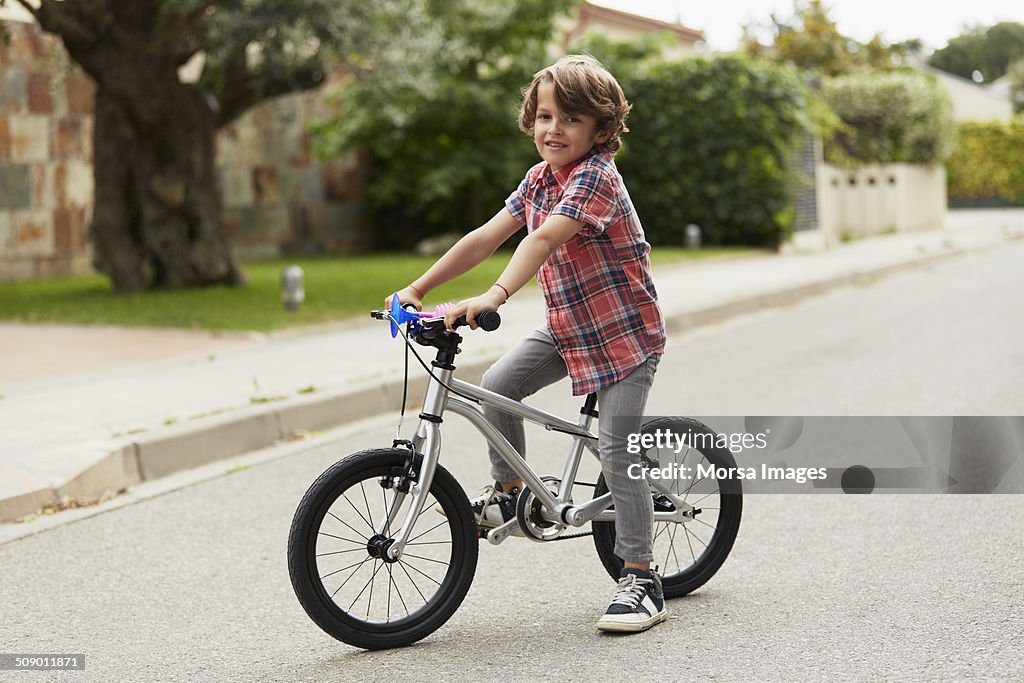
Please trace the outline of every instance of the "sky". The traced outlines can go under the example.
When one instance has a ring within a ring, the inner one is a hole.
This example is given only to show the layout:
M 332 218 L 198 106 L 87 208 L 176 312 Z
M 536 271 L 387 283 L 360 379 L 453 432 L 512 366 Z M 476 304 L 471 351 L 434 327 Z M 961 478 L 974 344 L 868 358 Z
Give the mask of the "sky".
M 949 39 L 963 32 L 964 27 L 977 24 L 990 25 L 1004 20 L 1024 23 L 1024 0 L 940 0 L 929 2 L 913 0 L 826 0 L 826 5 L 840 32 L 864 43 L 879 32 L 890 43 L 915 38 L 923 39 L 927 51 L 945 46 Z M 590 0 L 595 4 L 671 22 L 679 18 L 686 27 L 704 30 L 710 48 L 717 50 L 731 50 L 737 46 L 743 24 L 748 22 L 769 23 L 773 10 L 783 19 L 793 16 L 793 0 Z
M 921 0 L 825 0 L 841 32 L 862 42 L 868 41 L 878 32 L 889 42 L 897 42 L 913 38 L 922 38 L 928 51 L 942 47 L 953 37 L 963 32 L 964 27 L 978 24 L 989 25 L 1005 20 L 1024 23 L 1024 0 L 935 0 L 926 3 Z M 590 0 L 596 4 L 672 22 L 678 18 L 688 27 L 704 30 L 710 48 L 716 50 L 731 50 L 737 46 L 743 24 L 750 22 L 768 23 L 773 10 L 786 19 L 793 15 L 793 0 Z M 17 10 L 17 3 L 9 0 L 8 15 Z

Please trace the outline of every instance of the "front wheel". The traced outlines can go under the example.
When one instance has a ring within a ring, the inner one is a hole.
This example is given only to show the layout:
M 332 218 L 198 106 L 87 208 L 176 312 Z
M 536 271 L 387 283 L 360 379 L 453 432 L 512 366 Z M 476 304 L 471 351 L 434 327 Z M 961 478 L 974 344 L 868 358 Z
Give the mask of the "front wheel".
M 651 448 L 640 455 L 651 465 L 661 468 L 672 465 L 690 467 L 694 477 L 663 480 L 672 492 L 699 511 L 692 519 L 683 523 L 655 521 L 653 532 L 653 565 L 658 565 L 666 598 L 681 597 L 704 585 L 720 568 L 730 552 L 738 532 L 742 510 L 742 488 L 739 480 L 696 476 L 698 472 L 707 470 L 709 466 L 735 468 L 735 460 L 727 448 L 716 447 L 716 434 L 698 421 L 687 418 L 663 418 L 645 424 L 640 431 L 654 434 L 658 430 L 667 430 L 674 434 L 689 435 L 687 443 L 693 445 L 677 452 L 671 448 Z M 593 535 L 597 552 L 605 568 L 615 580 L 619 578 L 623 563 L 614 551 L 616 534 L 614 522 L 593 522 Z M 670 511 L 674 509 L 668 498 L 652 490 L 655 510 Z M 609 491 L 602 474 L 598 479 L 594 497 L 599 497 Z
M 402 480 L 413 454 L 402 449 L 380 449 L 356 453 L 333 465 L 314 482 L 301 501 L 293 519 L 288 544 L 288 567 L 295 594 L 310 618 L 328 634 L 348 644 L 367 649 L 385 649 L 410 644 L 431 634 L 450 618 L 464 599 L 474 576 L 478 555 L 476 527 L 467 496 L 452 475 L 438 464 L 430 489 L 400 558 L 392 562 L 385 552 L 391 538 L 397 534 L 413 499 L 412 493 L 402 493 Z

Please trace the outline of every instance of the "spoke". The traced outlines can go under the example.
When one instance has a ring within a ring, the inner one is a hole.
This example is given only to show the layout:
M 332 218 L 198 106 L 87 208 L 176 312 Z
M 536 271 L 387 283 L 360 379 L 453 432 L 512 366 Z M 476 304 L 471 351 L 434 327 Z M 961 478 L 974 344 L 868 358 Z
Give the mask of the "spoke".
M 390 521 L 391 514 L 391 510 L 389 507 L 387 500 L 387 489 L 382 486 L 381 488 L 384 505 L 384 510 L 385 528 L 384 535 L 390 538 L 391 534 L 390 528 L 391 520 Z
M 442 584 L 432 577 L 422 571 L 412 564 L 407 562 L 401 564 L 408 564 L 409 567 L 418 573 L 427 578 L 436 584 L 440 587 Z M 403 558 L 406 556 L 403 554 Z
M 706 526 L 714 531 L 716 527 L 712 525 L 705 522 L 697 517 L 694 517 L 693 520 L 705 525 Z
M 352 564 L 319 577 L 322 580 L 340 572 L 350 568 L 358 565 L 362 565 L 370 557 L 368 556 L 360 561 Z
M 669 539 L 669 549 L 666 555 L 664 566 L 668 566 L 669 557 L 671 553 L 672 547 L 672 535 L 673 531 L 670 529 L 667 535 Z
M 439 523 L 433 527 L 411 539 L 410 538 L 410 542 L 415 540 L 438 528 L 443 525 L 447 524 L 449 522 L 446 520 L 444 520 Z
M 425 604 L 427 603 L 427 599 L 423 596 L 422 592 L 418 587 L 418 586 L 412 578 L 401 562 L 398 563 L 398 564 L 409 579 Z
M 705 543 L 697 536 L 687 528 L 684 525 L 684 530 L 689 534 L 688 538 L 691 537 L 695 540 L 700 543 L 706 548 L 709 546 Z
M 673 556 L 677 564 L 677 568 L 682 571 L 682 566 L 675 549 L 674 544 L 674 539 L 678 529 L 673 529 L 672 534 L 670 548 Z
M 656 533 L 652 540 L 652 544 L 664 531 L 668 529 L 668 523 L 662 523 L 661 522 L 662 526 L 661 530 Z
M 374 580 L 378 570 L 380 569 L 376 569 L 371 577 L 370 586 L 370 590 L 368 598 L 367 608 L 366 613 L 366 619 L 369 620 L 370 616 L 370 609 L 372 602 L 372 597 L 374 586 Z M 388 563 L 382 561 L 381 567 L 385 566 Z
M 348 498 L 346 494 L 342 494 L 341 498 L 342 497 L 356 513 L 360 518 L 371 530 L 371 535 L 375 534 L 376 532 L 371 523 L 367 519 L 363 517 L 362 513 Z
M 332 538 L 352 543 L 365 547 L 366 543 L 369 539 L 364 539 L 363 541 L 359 541 L 338 536 L 327 533 L 328 532 L 318 531 L 318 535 L 323 535 Z
M 685 471 L 682 466 L 684 466 L 689 454 L 693 450 L 691 446 L 688 445 L 686 450 L 682 461 L 680 464 L 680 471 L 683 472 Z
M 330 552 L 327 553 L 317 554 L 316 557 L 324 557 L 332 555 L 341 554 L 359 551 L 365 551 L 365 548 L 361 547 L 347 550 Z
M 339 522 L 355 533 L 366 541 L 370 540 L 360 532 L 355 529 L 350 525 L 333 513 L 328 510 L 328 514 L 333 517 Z
M 364 486 L 364 481 L 360 481 L 359 483 L 364 500 L 364 503 L 366 507 L 367 515 L 367 519 L 370 526 L 376 535 L 376 529 L 372 523 L 372 514 L 369 505 Z M 371 587 L 371 593 L 372 591 L 372 585 Z
M 691 554 L 694 563 L 695 565 L 697 560 L 690 538 L 691 534 L 688 529 L 687 530 L 684 525 L 684 531 L 687 533 L 686 538 Z
M 706 479 L 707 478 L 701 478 L 699 479 L 693 479 L 685 492 L 683 492 L 682 497 L 685 500 L 687 496 L 693 488 L 695 484 Z
M 368 555 L 353 571 L 337 589 L 331 594 L 332 600 L 337 593 L 359 570 L 365 562 L 369 560 L 370 556 Z
M 372 582 L 380 568 L 378 565 L 374 570 L 369 581 L 365 584 L 358 594 L 349 607 L 347 611 L 351 611 L 352 608 L 361 596 L 368 586 L 370 586 Z M 381 560 L 381 567 L 385 563 Z M 379 561 L 379 558 L 376 558 L 374 562 Z
M 385 566 L 388 572 L 389 576 L 389 581 L 387 589 L 387 598 L 386 615 L 385 622 L 388 623 L 390 622 L 390 615 L 391 593 L 391 585 L 392 581 L 390 564 L 385 562 Z
M 403 556 L 413 557 L 419 559 L 436 563 L 441 564 L 446 566 L 450 566 L 450 563 L 430 558 L 412 554 L 413 553 L 403 553 Z
M 422 545 L 445 544 L 450 544 L 452 543 L 451 539 L 446 541 L 421 542 L 417 543 L 406 543 L 406 545 Z
M 690 506 L 694 506 L 698 503 L 706 498 L 719 492 L 720 488 L 716 488 L 715 490 L 711 492 L 706 494 L 700 498 L 694 501 L 690 502 Z M 712 509 L 718 509 L 717 507 Z
M 394 579 L 392 570 L 390 564 L 388 565 L 389 579 L 391 583 L 395 588 L 395 591 L 406 612 L 406 616 L 409 616 L 409 612 L 396 581 Z M 390 587 L 389 590 L 389 602 L 388 621 L 390 621 Z
M 419 518 L 429 510 L 435 506 L 428 504 L 430 501 L 426 501 L 423 507 L 420 512 L 417 516 L 413 521 L 413 526 L 419 519 Z M 435 497 L 434 502 L 437 505 L 437 501 Z

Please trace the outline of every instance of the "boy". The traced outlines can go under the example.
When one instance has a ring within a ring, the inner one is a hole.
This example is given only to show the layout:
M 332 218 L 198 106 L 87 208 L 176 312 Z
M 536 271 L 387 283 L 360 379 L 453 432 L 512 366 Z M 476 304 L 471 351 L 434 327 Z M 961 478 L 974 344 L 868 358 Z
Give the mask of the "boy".
M 519 120 L 520 129 L 533 139 L 542 161 L 533 167 L 499 213 L 459 241 L 424 274 L 398 293 L 401 302 L 419 307 L 426 292 L 481 263 L 525 223 L 528 231 L 501 276 L 487 292 L 456 304 L 446 315 L 448 325 L 463 313 L 474 330 L 477 313 L 497 309 L 536 274 L 547 305 L 547 326 L 531 334 L 485 373 L 482 386 L 518 401 L 567 375 L 571 377 L 574 396 L 597 392 L 600 413 L 599 446 L 601 465 L 617 511 L 615 552 L 625 564 L 611 604 L 597 625 L 602 631 L 644 631 L 667 617 L 659 576 L 649 568 L 652 557 L 653 501 L 647 482 L 627 477 L 626 436 L 637 429 L 665 342 L 664 322 L 650 273 L 649 246 L 614 161 L 630 106 L 615 78 L 590 56 L 569 56 L 538 72 L 524 94 Z M 523 484 L 492 448 L 490 454 L 495 485 L 472 504 L 481 526 L 496 527 L 514 516 L 516 497 Z M 490 408 L 486 416 L 520 453 L 526 453 L 522 419 Z

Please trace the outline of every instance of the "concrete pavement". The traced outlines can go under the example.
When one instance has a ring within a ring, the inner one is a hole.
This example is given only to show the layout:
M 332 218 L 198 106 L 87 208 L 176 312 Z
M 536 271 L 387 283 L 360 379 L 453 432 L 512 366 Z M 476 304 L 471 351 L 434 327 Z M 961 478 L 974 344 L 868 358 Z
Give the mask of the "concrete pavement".
M 385 324 L 365 318 L 325 328 L 270 335 L 215 335 L 191 332 L 0 324 L 0 523 L 66 500 L 106 497 L 142 482 L 396 408 L 402 389 L 402 344 L 390 339 Z M 951 211 L 943 230 L 871 238 L 813 254 L 796 253 L 662 267 L 654 276 L 669 324 L 669 333 L 734 315 L 783 304 L 838 286 L 865 282 L 889 272 L 969 251 L 993 248 L 1024 235 L 1024 210 Z M 503 326 L 496 333 L 468 333 L 459 375 L 474 382 L 491 362 L 543 321 L 543 303 L 536 289 L 519 295 L 502 308 Z M 425 382 L 415 360 L 411 366 L 410 402 L 418 402 Z

